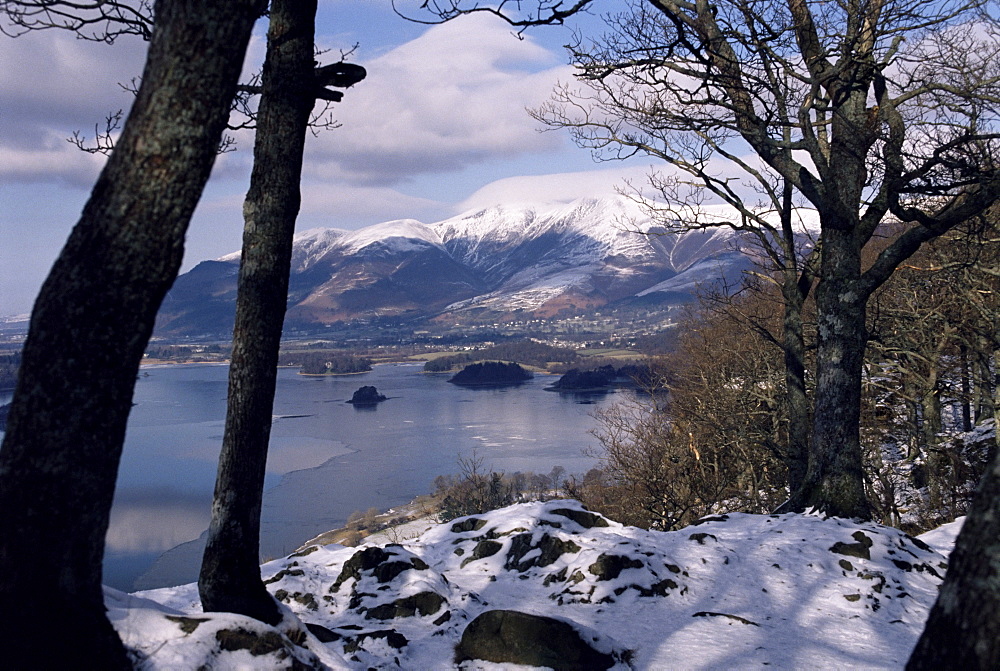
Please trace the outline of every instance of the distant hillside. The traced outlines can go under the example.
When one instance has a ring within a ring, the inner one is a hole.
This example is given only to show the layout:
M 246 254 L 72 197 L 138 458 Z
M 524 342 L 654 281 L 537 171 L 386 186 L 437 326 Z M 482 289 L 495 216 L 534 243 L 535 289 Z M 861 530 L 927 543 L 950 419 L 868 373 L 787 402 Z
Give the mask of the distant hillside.
M 479 323 L 512 318 L 543 319 L 576 314 L 587 315 L 607 307 L 659 308 L 689 303 L 697 286 L 724 276 L 733 281 L 749 263 L 734 247 L 734 233 L 724 229 L 666 235 L 632 202 L 623 198 L 581 200 L 557 207 L 492 207 L 428 225 L 412 220 L 392 221 L 354 231 L 318 229 L 296 235 L 285 329 L 314 331 L 339 322 L 393 318 L 413 321 L 432 319 L 441 324 Z M 238 252 L 213 261 L 205 261 L 178 278 L 161 309 L 156 327 L 160 335 L 230 334 L 232 329 L 239 257 Z

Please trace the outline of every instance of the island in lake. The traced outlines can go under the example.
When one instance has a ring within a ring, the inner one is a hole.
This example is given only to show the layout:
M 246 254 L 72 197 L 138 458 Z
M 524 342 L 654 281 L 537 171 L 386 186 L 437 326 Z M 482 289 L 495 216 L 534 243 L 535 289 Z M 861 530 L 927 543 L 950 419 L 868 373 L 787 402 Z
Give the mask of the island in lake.
M 651 374 L 648 365 L 632 363 L 618 368 L 610 365 L 605 365 L 595 369 L 585 370 L 574 368 L 569 370 L 555 383 L 545 388 L 549 391 L 576 392 L 589 392 L 608 391 L 617 386 L 633 386 L 648 387 Z
M 467 366 L 447 381 L 451 383 L 463 386 L 491 386 L 517 384 L 524 382 L 534 376 L 516 363 L 492 362 L 481 362 Z
M 353 393 L 352 398 L 346 402 L 357 405 L 373 405 L 383 401 L 388 400 L 386 396 L 379 393 L 375 386 L 363 386 Z

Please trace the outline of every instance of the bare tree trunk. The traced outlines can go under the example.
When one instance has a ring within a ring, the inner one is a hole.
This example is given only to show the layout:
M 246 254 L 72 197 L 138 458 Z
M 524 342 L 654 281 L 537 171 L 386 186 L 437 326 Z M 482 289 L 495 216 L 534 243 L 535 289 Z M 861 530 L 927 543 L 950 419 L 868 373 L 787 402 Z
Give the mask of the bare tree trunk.
M 793 509 L 816 508 L 829 515 L 848 518 L 870 519 L 871 511 L 864 491 L 860 437 L 861 389 L 863 357 L 867 336 L 865 313 L 867 295 L 860 286 L 860 257 L 852 231 L 834 226 L 825 227 L 822 258 L 821 281 L 817 289 L 818 324 L 815 402 L 809 464 L 803 487 L 793 499 Z
M 784 275 L 781 288 L 783 300 L 783 349 L 785 373 L 785 385 L 788 425 L 788 436 L 785 459 L 788 470 L 788 485 L 791 496 L 803 486 L 808 463 L 808 444 L 810 432 L 810 404 L 806 389 L 805 362 L 806 351 L 803 324 L 803 306 L 812 286 L 812 253 L 804 262 L 800 274 L 796 257 L 797 241 L 792 225 L 793 201 L 793 188 L 789 179 L 783 179 L 781 222 L 784 251 Z
M 930 376 L 926 382 L 920 401 L 922 413 L 922 444 L 927 450 L 927 454 L 931 453 L 933 447 L 937 445 L 939 436 L 942 430 L 942 414 L 940 396 L 940 385 L 938 381 L 937 365 L 930 367 Z
M 257 0 L 176 0 L 156 3 L 156 23 L 140 89 L 121 137 L 35 304 L 0 460 L 0 621 L 6 668 L 78 668 L 82 663 L 95 668 L 130 668 L 123 647 L 105 615 L 101 583 L 103 550 L 120 456 L 138 368 L 159 307 L 181 264 L 185 231 L 212 166 L 228 114 L 252 26 L 262 7 Z
M 993 345 L 991 339 L 980 336 L 977 340 L 978 346 L 975 353 L 976 367 L 976 374 L 974 378 L 975 386 L 975 392 L 977 399 L 974 419 L 977 423 L 993 416 L 994 412 L 994 377 L 991 364 L 993 357 Z
M 212 510 L 212 518 L 199 579 L 199 591 L 205 611 L 234 611 L 275 625 L 280 619 L 278 608 L 260 580 L 259 536 L 262 495 L 272 415 L 279 347 L 286 306 L 294 227 L 300 204 L 300 180 L 306 130 L 315 100 L 313 81 L 316 0 L 273 0 L 271 10 L 250 188 L 244 206 L 245 228 L 239 277 L 226 424 Z
M 948 571 L 924 630 L 907 664 L 907 670 L 914 671 L 948 669 L 995 669 L 1000 668 L 1000 578 L 997 568 L 997 559 L 1000 555 L 1000 457 L 995 457 L 984 476 L 949 561 Z
M 964 344 L 960 344 L 960 351 L 961 375 L 961 387 L 962 397 L 961 402 L 962 424 L 962 430 L 966 432 L 971 431 L 973 427 L 971 375 L 969 353 L 969 348 Z
M 788 420 L 788 438 L 785 462 L 788 469 L 789 492 L 794 493 L 802 487 L 807 469 L 810 424 L 809 401 L 806 389 L 805 366 L 805 343 L 803 330 L 802 311 L 804 298 L 797 283 L 792 279 L 786 277 L 782 290 L 784 295 L 783 348 L 785 371 L 785 385 Z

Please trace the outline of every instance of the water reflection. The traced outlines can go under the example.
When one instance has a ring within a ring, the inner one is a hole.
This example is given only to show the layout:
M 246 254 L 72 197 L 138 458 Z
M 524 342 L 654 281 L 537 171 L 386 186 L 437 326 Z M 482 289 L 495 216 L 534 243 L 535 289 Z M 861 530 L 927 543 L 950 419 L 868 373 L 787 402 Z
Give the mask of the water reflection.
M 261 552 L 270 557 L 279 556 L 319 533 L 341 525 L 353 511 L 396 506 L 431 490 L 434 476 L 457 472 L 456 458 L 476 452 L 494 470 L 548 472 L 557 465 L 572 473 L 584 473 L 594 462 L 583 451 L 594 442 L 588 431 L 595 425 L 587 405 L 606 403 L 614 395 L 587 396 L 546 393 L 542 388 L 551 381 L 543 375 L 516 387 L 467 389 L 446 383 L 447 376 L 422 374 L 420 365 L 381 365 L 365 375 L 342 377 L 303 377 L 288 369 L 279 370 L 262 518 Z M 224 420 L 227 368 L 213 365 L 148 369 L 150 375 L 139 379 L 123 457 L 105 577 L 108 584 L 128 588 L 116 575 L 132 575 L 153 562 L 143 551 L 157 551 L 180 539 L 195 539 L 207 525 Z M 155 566 L 156 580 L 193 580 L 200 555 L 196 542 L 172 551 Z M 391 399 L 380 408 L 347 404 L 360 382 L 374 385 Z M 135 492 L 149 492 L 145 500 Z
M 205 496 L 187 495 L 172 489 L 161 488 L 147 491 L 127 491 L 116 496 L 106 540 L 107 551 L 128 554 L 144 554 L 164 551 L 179 544 L 196 538 L 206 528 L 209 516 Z M 150 534 L 149 529 L 160 529 L 158 533 Z

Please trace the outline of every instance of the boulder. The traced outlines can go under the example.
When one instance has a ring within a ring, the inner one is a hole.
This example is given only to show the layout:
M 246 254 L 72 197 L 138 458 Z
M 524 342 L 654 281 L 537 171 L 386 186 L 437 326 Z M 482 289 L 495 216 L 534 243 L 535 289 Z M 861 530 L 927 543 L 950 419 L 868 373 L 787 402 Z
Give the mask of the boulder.
M 581 634 L 578 628 L 563 620 L 509 610 L 491 610 L 478 615 L 466 628 L 456 649 L 456 663 L 473 660 L 551 668 L 560 671 L 604 670 L 616 665 L 615 656 L 595 649 Z

